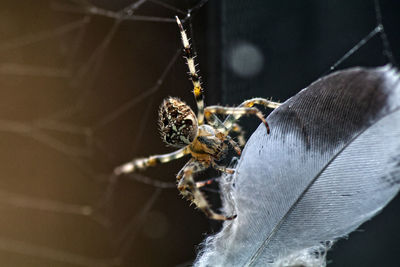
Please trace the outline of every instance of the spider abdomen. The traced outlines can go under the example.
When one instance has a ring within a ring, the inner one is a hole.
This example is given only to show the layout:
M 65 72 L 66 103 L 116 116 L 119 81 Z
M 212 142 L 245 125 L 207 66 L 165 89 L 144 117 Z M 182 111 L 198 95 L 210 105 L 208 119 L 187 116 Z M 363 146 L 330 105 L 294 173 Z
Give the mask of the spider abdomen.
M 170 97 L 165 99 L 160 107 L 159 112 L 159 127 L 160 133 L 162 138 L 168 145 L 176 147 L 181 147 L 189 145 L 194 140 L 197 135 L 198 129 L 198 125 L 196 117 L 194 113 L 190 107 L 185 103 L 177 98 Z

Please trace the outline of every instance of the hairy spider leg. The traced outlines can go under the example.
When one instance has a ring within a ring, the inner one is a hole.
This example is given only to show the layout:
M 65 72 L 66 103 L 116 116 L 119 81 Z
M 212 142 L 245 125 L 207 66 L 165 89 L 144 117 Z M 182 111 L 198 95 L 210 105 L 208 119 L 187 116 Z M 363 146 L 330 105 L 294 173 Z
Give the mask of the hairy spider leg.
M 224 167 L 226 166 L 221 166 L 216 163 L 215 161 L 211 161 L 211 164 L 214 169 L 225 173 L 232 174 L 234 173 L 234 169 L 228 168 Z
M 193 93 L 197 104 L 198 112 L 197 116 L 198 124 L 201 125 L 204 123 L 204 100 L 203 87 L 202 89 L 200 78 L 196 69 L 196 65 L 194 61 L 195 56 L 191 47 L 185 31 L 178 17 L 176 15 L 176 21 L 178 25 L 180 31 L 182 43 L 184 48 L 183 50 L 186 61 L 189 71 L 189 77 L 193 84 L 194 90 L 193 88 Z
M 119 176 L 123 174 L 127 174 L 133 172 L 137 170 L 145 170 L 147 167 L 154 166 L 160 163 L 165 163 L 181 158 L 185 155 L 190 153 L 188 149 L 185 147 L 171 153 L 160 155 L 155 155 L 145 158 L 138 158 L 119 166 L 114 169 L 113 175 L 110 176 L 110 182 L 105 194 L 105 200 L 108 202 L 111 198 L 113 194 L 115 185 L 117 182 Z
M 255 104 L 262 105 L 269 108 L 274 109 L 280 106 L 281 104 L 282 103 L 272 101 L 264 98 L 253 98 L 245 101 L 240 104 L 239 107 L 251 107 L 255 105 Z
M 239 108 L 245 107 L 250 108 L 254 106 L 255 104 L 262 105 L 268 108 L 274 109 L 280 106 L 282 104 L 280 103 L 271 101 L 267 99 L 263 98 L 254 98 L 247 100 L 240 104 L 238 107 Z M 225 128 L 229 130 L 233 130 L 235 123 L 235 121 L 239 119 L 242 115 L 240 114 L 231 114 L 225 119 L 224 124 Z M 269 126 L 268 128 L 268 134 L 269 132 Z
M 224 138 L 226 138 L 230 144 L 234 149 L 238 155 L 241 155 L 241 149 L 239 145 L 228 135 Z M 244 137 L 243 140 L 244 142 Z
M 164 163 L 169 162 L 182 157 L 185 155 L 190 153 L 186 147 L 183 148 L 178 150 L 171 153 L 160 155 L 155 155 L 145 158 L 141 158 L 135 159 L 130 162 L 124 164 L 114 169 L 114 174 L 116 175 L 127 174 L 133 172 L 137 170 L 145 170 L 147 167 L 154 166 L 160 163 Z
M 191 159 L 181 170 L 177 175 L 178 189 L 183 196 L 188 200 L 195 204 L 205 215 L 211 219 L 218 220 L 231 220 L 237 217 L 236 215 L 228 217 L 220 214 L 215 213 L 211 208 L 205 197 L 196 185 L 193 176 L 196 172 L 202 171 L 208 167 L 208 164 L 204 162 L 200 162 L 193 159 Z
M 237 138 L 238 140 L 239 146 L 242 147 L 244 146 L 246 142 L 245 139 L 245 132 L 239 124 L 235 123 L 233 123 L 231 129 L 229 130 L 238 134 Z M 228 134 L 227 136 L 229 136 Z
M 270 131 L 269 126 L 267 122 L 264 117 L 263 113 L 261 111 L 254 107 L 231 107 L 213 106 L 209 106 L 205 108 L 204 113 L 207 120 L 214 114 L 234 115 L 233 118 L 238 119 L 242 116 L 245 115 L 255 115 L 263 122 L 266 127 L 268 134 Z M 227 124 L 231 127 L 228 127 L 224 126 L 229 130 L 232 126 L 231 124 Z M 227 135 L 228 133 L 229 132 L 224 133 Z
M 220 132 L 223 133 L 229 132 L 229 131 L 225 126 L 223 122 L 215 115 L 217 114 L 210 114 L 207 118 L 206 116 L 207 123 L 212 126 Z

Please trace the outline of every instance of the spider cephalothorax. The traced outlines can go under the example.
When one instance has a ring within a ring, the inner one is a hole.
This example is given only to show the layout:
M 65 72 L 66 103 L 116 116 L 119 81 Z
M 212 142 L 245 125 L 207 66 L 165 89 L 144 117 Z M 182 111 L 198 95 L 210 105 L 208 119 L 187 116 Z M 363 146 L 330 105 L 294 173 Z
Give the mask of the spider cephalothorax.
M 159 128 L 161 136 L 164 142 L 171 146 L 176 147 L 183 147 L 189 145 L 195 138 L 197 134 L 198 130 L 198 123 L 195 115 L 191 108 L 184 102 L 177 98 L 170 97 L 165 99 L 160 107 L 159 112 Z
M 210 167 L 223 172 L 233 173 L 233 170 L 217 164 L 227 150 L 227 142 L 240 154 L 240 147 L 230 138 L 229 132 L 238 132 L 240 145 L 244 145 L 244 139 L 242 129 L 235 123 L 241 116 L 249 114 L 255 115 L 266 125 L 266 134 L 269 133 L 269 127 L 263 115 L 253 104 L 260 104 L 274 109 L 280 104 L 261 98 L 255 98 L 245 101 L 238 107 L 204 106 L 204 100 L 203 91 L 194 61 L 194 56 L 185 32 L 177 16 L 176 19 L 179 27 L 184 48 L 184 54 L 189 70 L 190 79 L 193 84 L 193 91 L 198 111 L 197 116 L 187 104 L 177 98 L 170 97 L 164 100 L 159 111 L 159 127 L 162 138 L 168 145 L 181 148 L 177 151 L 167 154 L 135 159 L 118 167 L 114 171 L 115 175 L 125 174 L 139 170 L 143 170 L 150 166 L 171 161 L 191 154 L 191 158 L 179 172 L 177 176 L 178 189 L 185 198 L 193 203 L 210 218 L 216 220 L 231 220 L 237 216 L 224 216 L 213 211 L 199 188 L 208 184 L 208 182 L 195 182 L 193 175 Z M 224 121 L 219 120 L 216 114 L 228 115 Z

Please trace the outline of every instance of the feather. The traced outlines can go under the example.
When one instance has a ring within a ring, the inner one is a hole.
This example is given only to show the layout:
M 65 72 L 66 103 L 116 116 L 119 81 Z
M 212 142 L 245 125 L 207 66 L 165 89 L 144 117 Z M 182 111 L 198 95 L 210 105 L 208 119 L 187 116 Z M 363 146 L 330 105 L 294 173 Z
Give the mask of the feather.
M 220 232 L 206 239 L 195 263 L 196 266 L 325 266 L 325 253 L 335 240 L 348 234 L 375 215 L 398 193 L 400 186 L 400 76 L 394 68 L 389 65 L 370 69 L 354 68 L 333 73 L 316 81 L 273 111 L 267 119 L 272 130 L 268 136 L 264 127 L 260 126 L 250 138 L 237 165 L 235 174 L 225 177 L 225 184 L 222 184 L 223 206 L 226 213 L 239 215 L 234 221 L 225 222 Z

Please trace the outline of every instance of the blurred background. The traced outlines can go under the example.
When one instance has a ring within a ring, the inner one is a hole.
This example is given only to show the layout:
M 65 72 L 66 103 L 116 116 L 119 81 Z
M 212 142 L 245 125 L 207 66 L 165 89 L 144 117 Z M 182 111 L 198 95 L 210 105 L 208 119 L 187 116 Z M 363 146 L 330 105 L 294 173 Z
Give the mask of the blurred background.
M 122 177 L 111 183 L 110 175 L 116 166 L 133 158 L 170 152 L 160 139 L 157 127 L 158 106 L 166 96 L 177 96 L 195 108 L 185 63 L 182 57 L 179 32 L 173 18 L 176 14 L 183 20 L 196 52 L 208 104 L 236 105 L 250 97 L 264 97 L 284 101 L 318 78 L 334 70 L 355 66 L 378 66 L 390 63 L 398 67 L 400 40 L 400 4 L 397 0 L 305 1 L 236 0 L 212 1 L 190 0 L 31 0 L 19 1 L 3 0 L 0 5 L 0 236 L 0 266 L 187 266 L 192 264 L 203 238 L 219 230 L 220 224 L 209 220 L 180 197 L 175 187 L 175 176 L 187 159 L 183 159 L 136 174 Z M 363 225 L 346 240 L 339 241 L 328 254 L 329 266 L 398 266 L 400 214 L 400 198 L 396 197 L 377 217 Z M 218 187 L 214 183 L 205 192 L 215 208 L 219 206 Z M 259 122 L 249 117 L 241 122 L 249 137 Z M 217 176 L 214 171 L 200 174 L 199 180 Z

